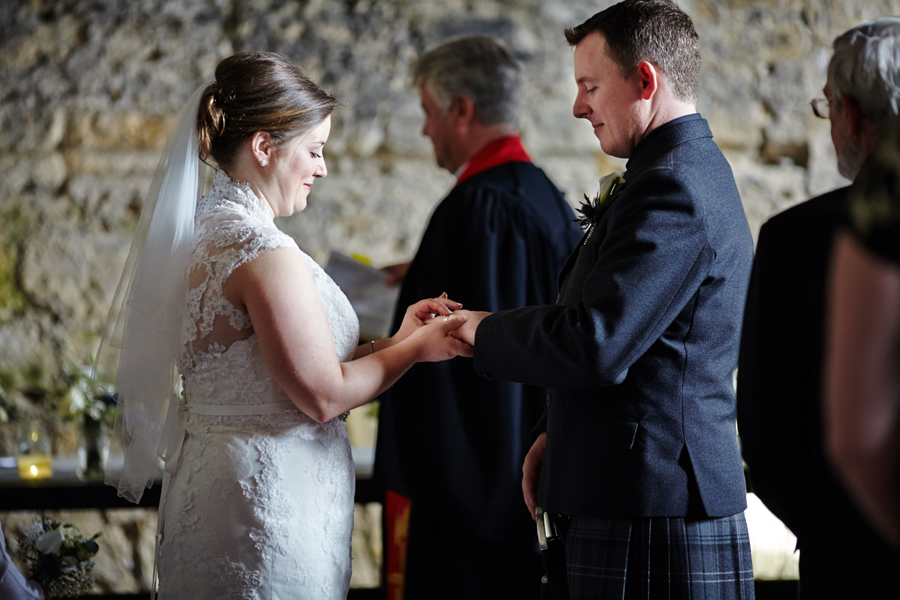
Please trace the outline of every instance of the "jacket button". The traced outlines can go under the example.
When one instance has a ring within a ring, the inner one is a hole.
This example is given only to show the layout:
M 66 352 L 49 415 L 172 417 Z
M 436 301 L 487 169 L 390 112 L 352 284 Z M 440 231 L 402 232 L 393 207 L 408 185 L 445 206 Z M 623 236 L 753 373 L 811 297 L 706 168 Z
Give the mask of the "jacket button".
M 552 397 L 549 393 L 547 396 L 546 403 L 547 407 L 550 407 L 552 403 Z

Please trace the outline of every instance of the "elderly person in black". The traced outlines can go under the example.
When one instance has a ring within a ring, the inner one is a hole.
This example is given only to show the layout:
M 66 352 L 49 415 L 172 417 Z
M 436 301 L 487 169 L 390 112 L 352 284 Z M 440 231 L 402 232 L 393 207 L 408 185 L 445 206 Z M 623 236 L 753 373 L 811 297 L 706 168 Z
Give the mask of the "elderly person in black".
M 836 234 L 829 288 L 829 345 L 826 361 L 826 441 L 832 463 L 850 493 L 875 529 L 893 546 L 895 565 L 900 564 L 900 152 L 900 121 L 895 120 L 876 150 L 863 166 L 849 193 L 850 221 L 849 230 Z M 900 583 L 887 571 L 881 580 L 884 584 L 881 597 L 895 597 L 900 591 Z
M 894 577 L 888 547 L 868 524 L 827 461 L 823 444 L 822 390 L 828 269 L 835 232 L 847 216 L 849 187 L 842 187 L 790 208 L 767 221 L 760 231 L 745 313 L 738 372 L 738 409 L 739 431 L 754 490 L 771 511 L 797 535 L 800 554 L 800 598 L 851 597 L 880 598 Z M 858 25 L 835 38 L 822 99 L 812 101 L 817 116 L 829 119 L 839 173 L 853 181 L 867 157 L 874 151 L 878 136 L 897 113 L 900 102 L 900 18 L 886 18 Z

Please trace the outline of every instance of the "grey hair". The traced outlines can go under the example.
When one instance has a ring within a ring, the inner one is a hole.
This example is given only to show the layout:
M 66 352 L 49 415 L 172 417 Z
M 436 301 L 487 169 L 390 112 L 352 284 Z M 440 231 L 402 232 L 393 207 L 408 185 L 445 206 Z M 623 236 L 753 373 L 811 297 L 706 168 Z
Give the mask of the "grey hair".
M 862 23 L 837 37 L 833 43 L 834 53 L 828 65 L 827 77 L 834 102 L 839 105 L 841 93 L 856 101 L 863 116 L 877 129 L 884 127 L 894 117 L 900 114 L 900 17 L 886 17 Z
M 413 83 L 417 86 L 424 84 L 444 114 L 449 110 L 455 98 L 465 95 L 472 100 L 476 115 L 483 125 L 503 124 L 517 126 L 521 114 L 523 95 L 523 84 L 520 66 L 505 48 L 492 38 L 485 36 L 471 36 L 456 39 L 429 50 L 418 59 L 413 70 Z

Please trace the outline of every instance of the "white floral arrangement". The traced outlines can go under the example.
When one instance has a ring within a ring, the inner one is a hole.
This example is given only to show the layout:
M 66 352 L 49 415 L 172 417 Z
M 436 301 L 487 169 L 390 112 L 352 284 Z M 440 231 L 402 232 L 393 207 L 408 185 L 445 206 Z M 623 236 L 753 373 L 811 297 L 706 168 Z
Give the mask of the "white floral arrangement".
M 99 546 L 95 540 L 102 534 L 98 532 L 88 540 L 79 529 L 69 524 L 61 525 L 43 516 L 41 521 L 27 526 L 23 531 L 23 535 L 17 539 L 19 547 L 16 553 L 18 557 L 29 565 L 30 571 L 29 578 L 39 583 L 50 596 L 77 596 L 92 590 L 94 583 L 93 571 L 95 564 L 92 559 L 98 552 Z

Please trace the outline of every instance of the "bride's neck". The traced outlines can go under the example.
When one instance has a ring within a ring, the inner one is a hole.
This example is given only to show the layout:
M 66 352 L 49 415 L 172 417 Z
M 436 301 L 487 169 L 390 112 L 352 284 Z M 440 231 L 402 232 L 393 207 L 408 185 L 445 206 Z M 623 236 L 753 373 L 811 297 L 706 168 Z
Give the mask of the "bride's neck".
M 277 207 L 273 205 L 266 191 L 271 185 L 266 176 L 271 170 L 267 172 L 265 167 L 260 166 L 258 162 L 256 161 L 246 153 L 241 153 L 232 165 L 223 168 L 226 174 L 234 181 L 240 183 L 247 184 L 255 195 L 260 199 L 266 202 L 272 210 L 275 216 L 279 216 Z

